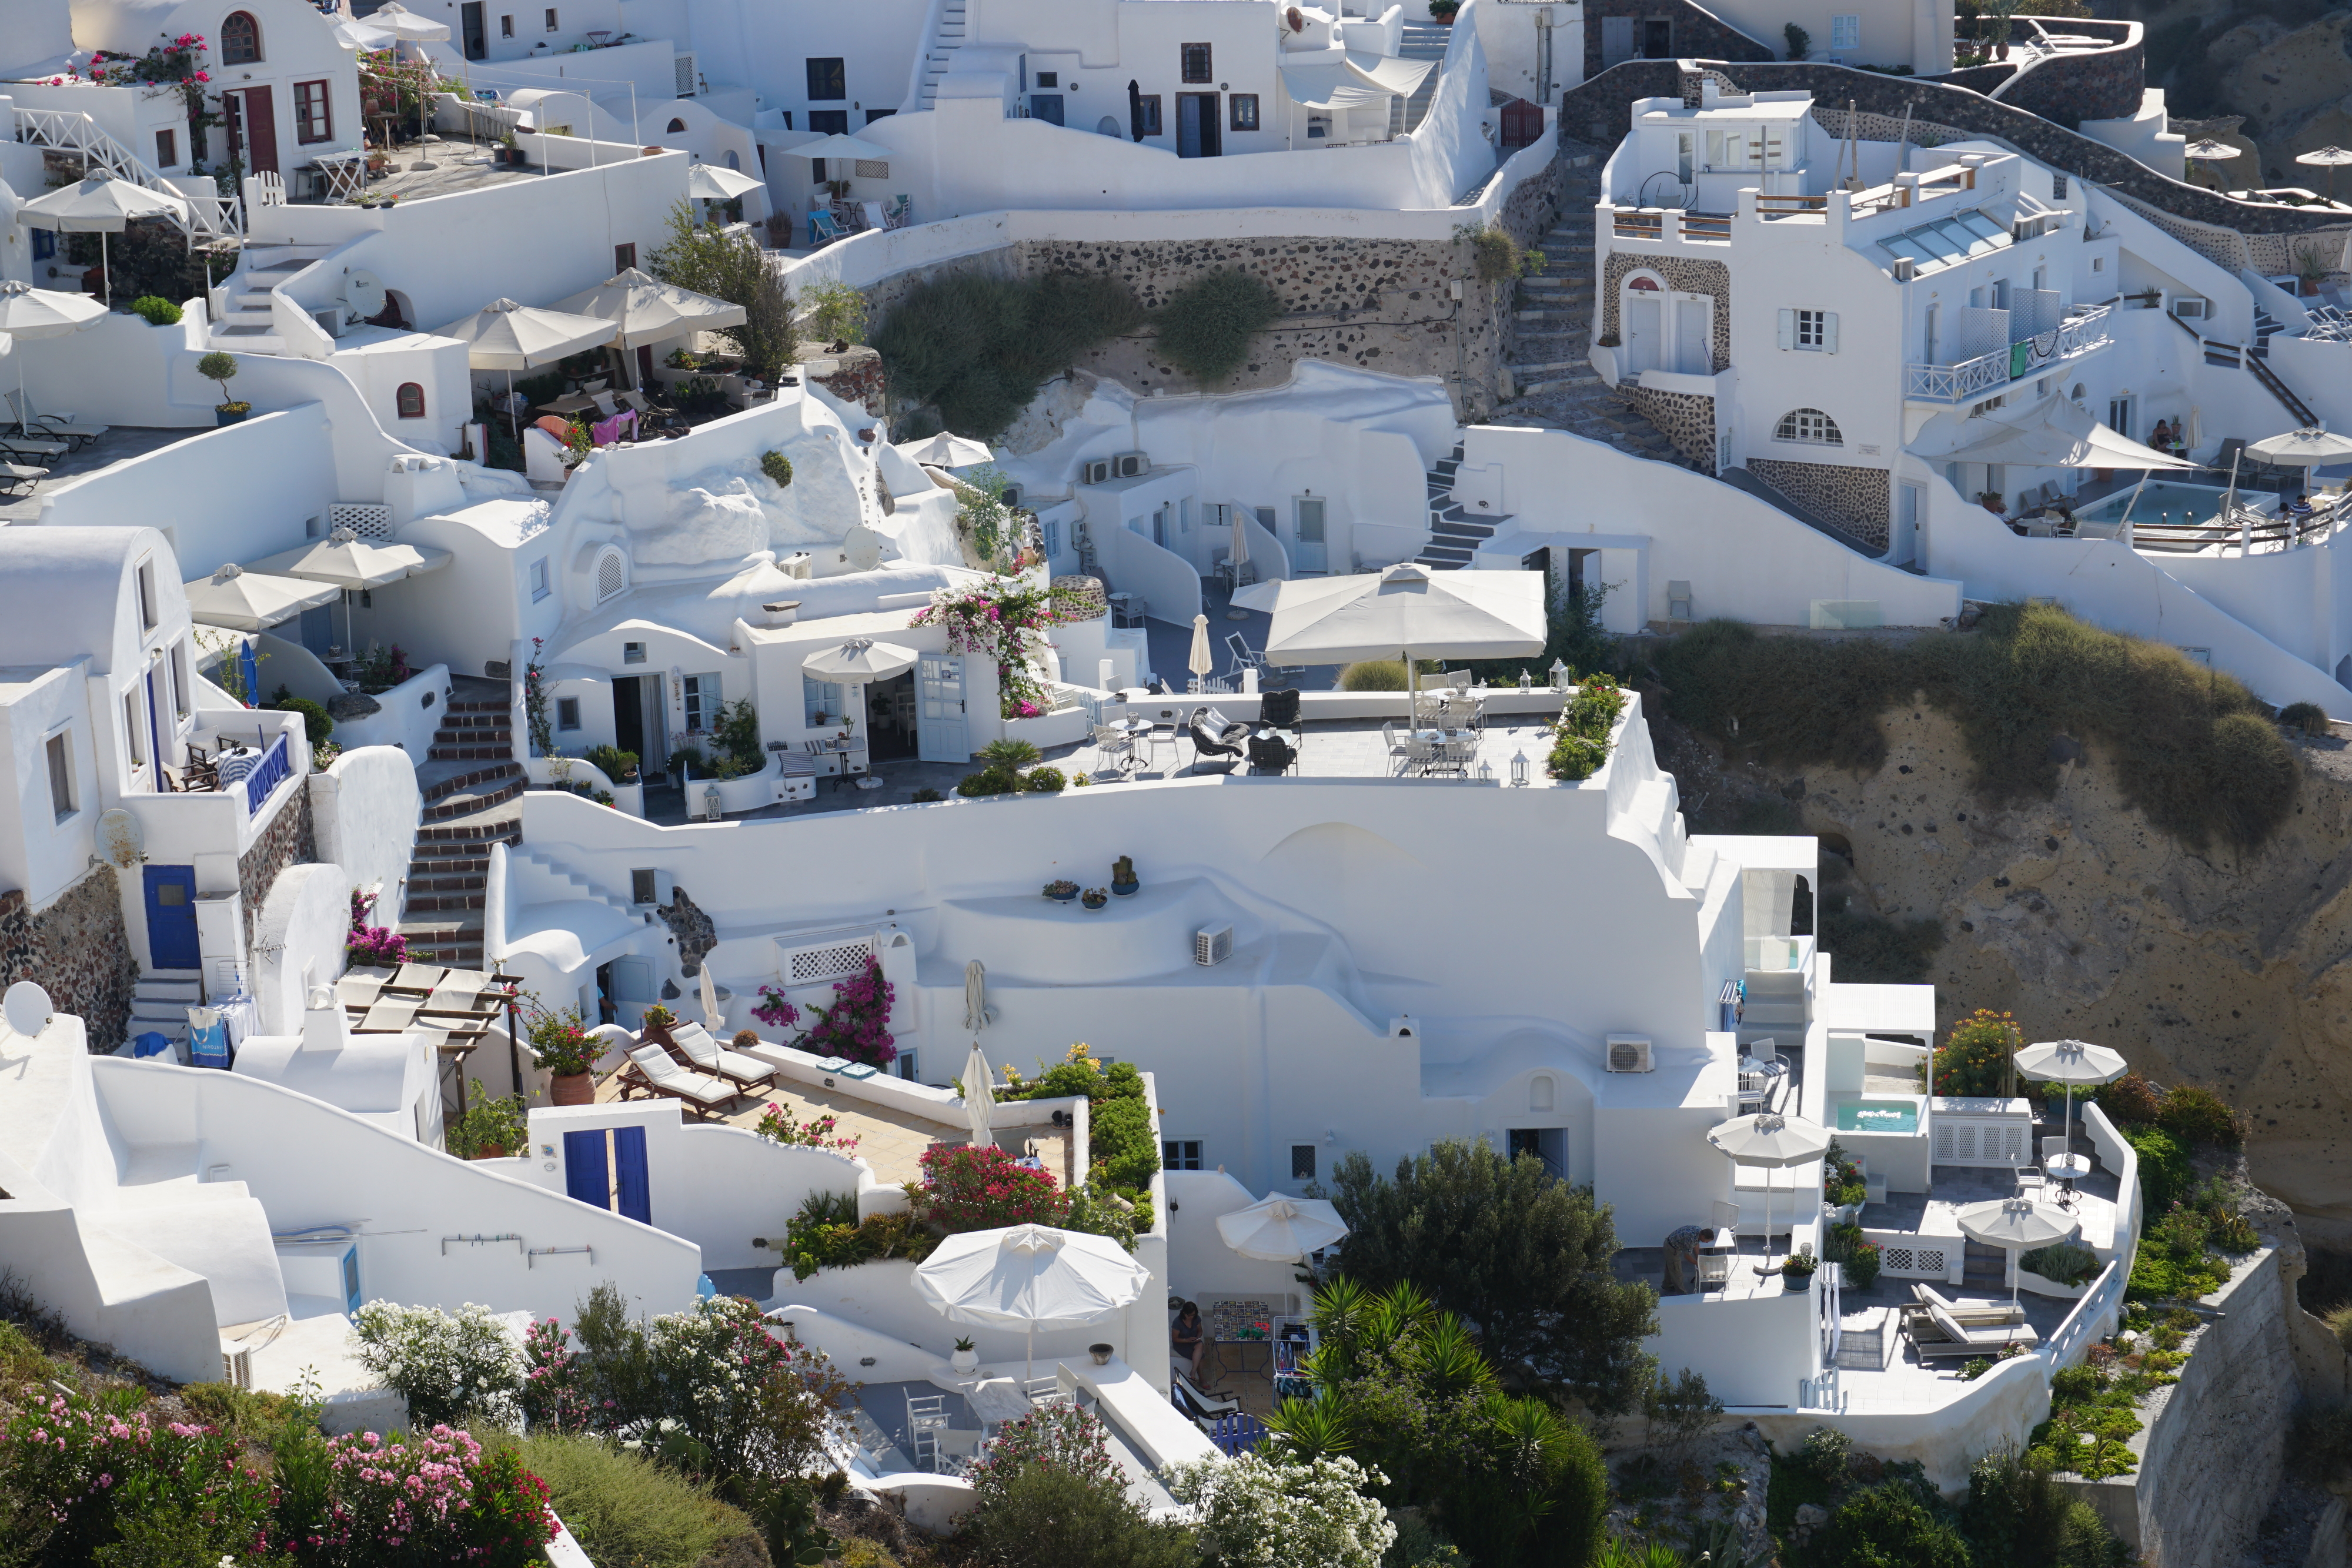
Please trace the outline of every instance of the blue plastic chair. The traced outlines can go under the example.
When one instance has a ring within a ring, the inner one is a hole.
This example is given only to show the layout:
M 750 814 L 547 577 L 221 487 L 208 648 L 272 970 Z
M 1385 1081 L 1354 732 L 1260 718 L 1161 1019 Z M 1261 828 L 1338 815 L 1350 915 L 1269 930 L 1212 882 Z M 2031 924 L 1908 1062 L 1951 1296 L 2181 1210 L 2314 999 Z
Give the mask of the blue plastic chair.
M 845 232 L 837 220 L 828 213 L 811 213 L 808 217 L 808 226 L 812 246 L 816 246 L 846 237 Z

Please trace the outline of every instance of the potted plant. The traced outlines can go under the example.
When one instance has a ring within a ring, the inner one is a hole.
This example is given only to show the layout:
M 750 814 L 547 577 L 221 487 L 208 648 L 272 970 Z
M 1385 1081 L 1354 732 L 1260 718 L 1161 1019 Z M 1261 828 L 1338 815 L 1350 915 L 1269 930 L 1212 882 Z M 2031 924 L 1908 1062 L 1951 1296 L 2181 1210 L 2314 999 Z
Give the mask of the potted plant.
M 1094 1364 L 1099 1366 L 1108 1364 L 1115 1352 L 1115 1347 L 1108 1343 L 1098 1343 L 1088 1345 L 1088 1350 Z
M 656 1003 L 645 1008 L 641 1019 L 641 1032 L 666 1034 L 677 1021 L 677 1015 L 663 1004 Z
M 967 1336 L 955 1340 L 953 1354 L 950 1358 L 950 1366 L 957 1374 L 969 1374 L 977 1370 L 978 1364 L 974 1341 Z
M 554 1012 L 539 1005 L 534 998 L 526 1034 L 539 1065 L 551 1074 L 551 1101 L 557 1105 L 581 1105 L 593 1103 L 593 1067 L 604 1050 L 604 1041 L 583 1030 L 581 1010 L 575 1007 Z
M 1077 883 L 1066 879 L 1057 879 L 1045 884 L 1043 891 L 1045 896 L 1058 902 L 1067 903 L 1076 899 L 1080 890 Z
M 1459 9 L 1459 0 L 1428 0 L 1428 10 L 1432 20 L 1441 25 L 1451 26 Z
M 2321 283 L 2331 269 L 2321 250 L 2315 245 L 2306 243 L 2296 247 L 2294 256 L 2300 294 L 2306 297 L 2317 296 Z
M 521 1096 L 483 1099 L 447 1124 L 444 1139 L 447 1152 L 461 1159 L 475 1160 L 505 1157 L 528 1151 L 527 1113 Z
M 1818 1266 L 1818 1260 L 1811 1254 L 1793 1254 L 1785 1260 L 1780 1270 L 1785 1283 L 1793 1288 L 1801 1288 L 1809 1281 Z
M 1991 490 L 1978 493 L 1976 497 L 1979 504 L 1995 516 L 2005 515 L 2005 499 L 2001 492 Z
M 1123 896 L 1131 895 L 1139 891 L 1139 881 L 1136 876 L 1131 857 L 1123 855 L 1115 859 L 1110 890 L 1113 894 Z
M 213 350 L 201 357 L 196 367 L 199 374 L 220 384 L 222 400 L 215 407 L 216 426 L 226 426 L 245 421 L 250 412 L 250 402 L 229 399 L 227 383 L 239 372 L 235 356 L 224 351 Z
M 1089 911 L 1099 911 L 1107 905 L 1108 901 L 1108 895 L 1101 887 L 1084 891 L 1082 901 L 1084 907 Z

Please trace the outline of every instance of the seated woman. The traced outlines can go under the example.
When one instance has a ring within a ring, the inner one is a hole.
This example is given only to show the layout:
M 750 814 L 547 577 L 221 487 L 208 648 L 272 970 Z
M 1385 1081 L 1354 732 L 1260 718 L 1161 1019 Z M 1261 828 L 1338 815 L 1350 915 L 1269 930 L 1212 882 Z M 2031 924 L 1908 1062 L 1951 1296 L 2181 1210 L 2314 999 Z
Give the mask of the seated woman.
M 1171 1332 L 1171 1349 L 1175 1356 L 1188 1363 L 1188 1375 L 1197 1382 L 1202 1375 L 1202 1362 L 1206 1351 L 1205 1334 L 1197 1303 L 1188 1300 L 1181 1302 Z
M 2157 452 L 2172 455 L 2175 441 L 2170 425 L 2165 421 L 2159 420 L 2151 431 L 2147 444 Z

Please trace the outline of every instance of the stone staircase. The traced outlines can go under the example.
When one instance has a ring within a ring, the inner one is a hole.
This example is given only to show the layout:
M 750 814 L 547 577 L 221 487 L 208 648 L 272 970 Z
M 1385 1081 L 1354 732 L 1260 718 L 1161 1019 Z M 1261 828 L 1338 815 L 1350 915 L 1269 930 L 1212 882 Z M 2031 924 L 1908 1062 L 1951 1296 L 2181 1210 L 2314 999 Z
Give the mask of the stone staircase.
M 1570 167 L 1562 184 L 1560 225 L 1538 242 L 1546 260 L 1542 271 L 1519 282 L 1507 365 L 1511 395 L 1500 401 L 1493 423 L 1559 428 L 1610 444 L 1631 455 L 1688 465 L 1668 439 L 1590 367 L 1594 316 L 1593 204 L 1599 196 L 1600 153 L 1569 154 Z
M 1496 532 L 1496 526 L 1508 517 L 1471 517 L 1452 497 L 1455 477 L 1465 450 L 1457 443 L 1447 457 L 1439 460 L 1425 475 L 1426 500 L 1432 538 L 1416 558 L 1416 563 L 1438 570 L 1459 570 L 1468 566 L 1476 549 Z
M 1965 1239 L 1963 1291 L 1973 1296 L 1990 1296 L 2007 1291 L 2005 1249 L 1970 1239 Z
M 428 949 L 438 962 L 462 967 L 481 967 L 487 877 L 491 843 L 520 844 L 522 839 L 520 800 L 526 782 L 525 768 L 514 757 L 507 684 L 480 677 L 453 676 L 450 701 L 417 775 L 424 803 L 399 930 L 413 948 Z
M 176 1045 L 185 1047 L 188 1032 L 186 1008 L 203 1003 L 200 971 L 193 969 L 143 970 L 135 984 L 126 1033 L 129 1038 L 151 1031 L 162 1034 Z
M 1451 37 L 1451 27 L 1426 21 L 1405 21 L 1402 25 L 1398 57 L 1443 62 Z M 1391 99 L 1390 131 L 1392 137 L 1417 129 L 1424 118 L 1443 74 L 1442 69 L 1431 71 L 1410 99 Z
M 964 39 L 966 26 L 966 0 L 944 0 L 938 29 L 927 45 L 923 80 L 920 94 L 920 108 L 928 110 L 935 107 L 939 89 L 953 54 Z
M 270 292 L 313 265 L 327 249 L 320 246 L 264 246 L 252 247 L 243 252 L 239 267 L 225 284 L 230 292 L 226 313 L 211 326 L 208 340 L 212 347 L 231 351 L 283 354 L 289 348 L 275 329 L 271 311 Z

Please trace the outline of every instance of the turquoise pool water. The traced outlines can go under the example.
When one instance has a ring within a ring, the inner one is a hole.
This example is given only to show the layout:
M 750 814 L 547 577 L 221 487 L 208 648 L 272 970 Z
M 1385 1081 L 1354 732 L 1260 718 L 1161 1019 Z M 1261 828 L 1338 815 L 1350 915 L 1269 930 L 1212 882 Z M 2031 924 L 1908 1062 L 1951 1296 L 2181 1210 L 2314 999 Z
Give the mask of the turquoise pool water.
M 2128 507 L 2135 524 L 2202 524 L 2219 516 L 2226 490 L 2222 487 L 2151 480 L 2140 492 L 2136 505 L 2132 504 L 2133 487 L 2126 487 L 2076 512 L 2079 518 L 2109 524 L 2119 523 Z M 2275 497 L 2248 490 L 2240 490 L 2241 502 L 2268 511 Z
M 1837 1129 L 1845 1132 L 1913 1133 L 1917 1130 L 1918 1112 L 1916 1104 L 1865 1102 L 1848 1102 L 1838 1106 Z

